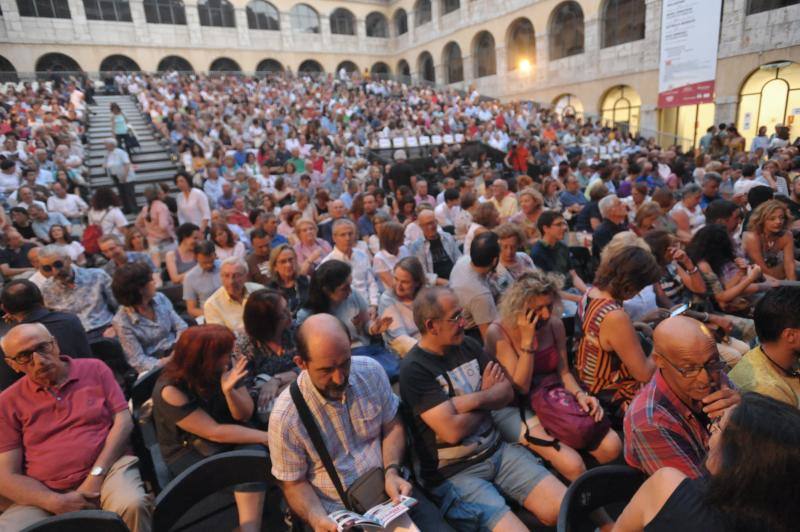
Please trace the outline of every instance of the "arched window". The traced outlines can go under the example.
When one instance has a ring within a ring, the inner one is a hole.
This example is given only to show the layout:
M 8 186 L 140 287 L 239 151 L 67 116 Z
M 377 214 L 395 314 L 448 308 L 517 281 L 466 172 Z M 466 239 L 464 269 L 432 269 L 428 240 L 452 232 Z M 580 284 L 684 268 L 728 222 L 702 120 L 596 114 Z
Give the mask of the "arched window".
M 233 6 L 228 0 L 198 0 L 198 12 L 201 26 L 222 27 L 235 27 L 235 20 Z
M 418 0 L 415 6 L 414 11 L 414 23 L 415 27 L 431 22 L 432 18 L 432 8 L 430 0 Z
M 70 12 L 68 4 L 68 0 L 17 0 L 18 7 L 20 16 L 26 17 L 49 18 L 60 18 L 67 19 L 71 18 Z
M 186 19 L 184 6 L 181 0 L 144 0 L 144 4 L 145 18 L 148 23 L 161 24 L 186 25 Z
M 246 12 L 248 23 L 249 29 L 280 31 L 279 12 L 272 4 L 263 0 L 253 0 L 246 6 Z
M 164 58 L 160 61 L 157 67 L 158 72 L 176 71 L 181 72 L 194 72 L 192 65 L 185 59 L 179 56 L 170 55 Z
M 426 51 L 421 53 L 418 59 L 418 67 L 417 65 L 418 75 L 421 80 L 435 83 L 436 79 L 434 62 L 430 53 Z
M 447 84 L 461 82 L 464 80 L 463 71 L 463 66 L 462 53 L 459 45 L 455 42 L 450 42 L 445 47 L 443 51 L 443 59 L 445 74 L 445 81 Z
M 800 64 L 788 61 L 780 61 L 763 65 L 749 76 L 742 86 L 740 93 L 737 127 L 739 133 L 745 137 L 749 143 L 757 133 L 759 127 L 766 126 L 768 135 L 775 133 L 775 126 L 781 124 L 789 127 L 790 139 L 794 139 L 800 136 L 800 121 L 797 116 L 797 109 L 800 109 Z
M 551 17 L 549 28 L 549 47 L 550 59 L 553 60 L 584 53 L 584 17 L 580 5 L 573 1 L 563 2 L 563 3 L 556 7 Z
M 118 21 L 123 22 L 132 22 L 130 6 L 127 0 L 83 0 L 85 10 L 86 18 L 90 20 Z
M 473 42 L 473 69 L 474 77 L 477 78 L 494 75 L 496 74 L 496 64 L 495 41 L 492 35 L 487 31 L 483 31 L 476 36 Z
M 320 28 L 319 17 L 316 11 L 306 4 L 296 4 L 291 11 L 291 21 L 293 31 L 303 33 L 320 33 Z
M 357 65 L 351 61 L 347 60 L 340 63 L 336 68 L 336 74 L 338 75 L 343 68 L 347 74 L 351 74 L 359 72 L 359 69 Z
M 762 12 L 776 9 L 793 5 L 800 3 L 800 0 L 748 0 L 747 9 L 747 14 L 750 15 Z
M 391 74 L 390 67 L 386 63 L 382 62 L 377 62 L 371 67 L 370 71 L 373 78 L 377 78 L 382 79 L 388 78 Z
M 564 94 L 557 97 L 553 102 L 553 110 L 560 118 L 569 117 L 579 117 L 583 115 L 583 104 L 575 95 L 569 94 Z
M 36 74 L 59 73 L 71 73 L 82 72 L 82 69 L 75 60 L 68 56 L 60 53 L 49 53 L 40 57 L 37 61 L 35 67 Z
M 607 91 L 601 103 L 601 113 L 604 124 L 610 127 L 618 127 L 624 132 L 629 132 L 634 133 L 638 132 L 641 103 L 641 99 L 634 89 L 628 86 L 623 85 L 619 85 Z
M 368 15 L 365 22 L 366 26 L 366 36 L 371 37 L 388 38 L 389 36 L 387 19 L 382 13 L 374 12 Z
M 404 80 L 410 80 L 411 76 L 411 72 L 409 64 L 406 60 L 399 60 L 397 66 L 397 71 L 398 75 L 406 79 Z
M 209 67 L 209 72 L 240 72 L 241 68 L 237 62 L 229 58 L 225 57 L 221 57 L 214 60 Z
M 644 39 L 645 35 L 645 0 L 607 0 L 603 12 L 603 18 L 602 22 L 603 32 L 602 47 L 609 47 L 628 42 Z
M 404 34 L 408 32 L 408 25 L 407 14 L 404 9 L 398 9 L 395 13 L 393 18 L 394 22 L 395 30 L 398 36 Z
M 457 10 L 460 8 L 460 0 L 441 0 L 442 12 L 443 14 L 447 14 Z
M 308 74 L 320 74 L 324 72 L 323 68 L 317 61 L 309 59 L 302 62 L 299 67 L 298 70 L 299 73 Z
M 101 63 L 99 68 L 100 72 L 136 72 L 141 70 L 138 64 L 132 59 L 124 55 L 112 55 L 105 58 Z
M 6 57 L 0 56 L 0 82 L 18 82 L 18 77 L 17 72 L 14 66 Z
M 272 59 L 265 59 L 258 63 L 256 68 L 256 72 L 263 73 L 278 73 L 283 72 L 283 67 L 281 63 L 276 60 Z
M 527 61 L 529 66 L 536 64 L 536 56 L 535 33 L 533 25 L 527 18 L 521 18 L 513 22 L 509 29 L 506 46 L 508 70 L 512 71 L 518 69 L 523 61 Z
M 330 25 L 332 34 L 347 35 L 356 35 L 355 20 L 354 15 L 346 9 L 342 8 L 337 8 L 330 16 Z

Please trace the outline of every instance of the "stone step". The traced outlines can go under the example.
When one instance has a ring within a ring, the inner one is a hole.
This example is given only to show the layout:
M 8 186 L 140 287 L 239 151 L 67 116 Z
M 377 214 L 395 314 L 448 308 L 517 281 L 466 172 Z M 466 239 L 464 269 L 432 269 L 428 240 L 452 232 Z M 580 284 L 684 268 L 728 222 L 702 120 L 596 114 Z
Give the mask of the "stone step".
M 151 162 L 146 162 L 138 163 L 134 155 L 133 163 L 137 174 L 142 173 L 161 170 L 171 170 L 174 172 L 176 169 L 175 165 L 170 161 L 166 160 Z M 105 173 L 104 169 L 98 165 L 99 166 L 90 167 L 90 176 L 100 175 L 104 175 Z
M 172 183 L 176 172 L 174 168 L 173 170 L 166 170 L 152 171 L 144 173 L 137 173 L 135 183 L 152 183 L 165 182 Z M 112 180 L 104 174 L 91 177 L 90 182 L 91 186 L 110 186 L 114 184 Z
M 163 160 L 172 163 L 167 153 L 160 149 L 147 152 L 134 151 L 134 163 L 137 164 L 147 162 L 155 162 Z M 90 156 L 86 161 L 87 165 L 90 167 L 98 165 L 102 165 L 105 160 L 105 151 L 103 148 L 102 152 L 90 152 Z

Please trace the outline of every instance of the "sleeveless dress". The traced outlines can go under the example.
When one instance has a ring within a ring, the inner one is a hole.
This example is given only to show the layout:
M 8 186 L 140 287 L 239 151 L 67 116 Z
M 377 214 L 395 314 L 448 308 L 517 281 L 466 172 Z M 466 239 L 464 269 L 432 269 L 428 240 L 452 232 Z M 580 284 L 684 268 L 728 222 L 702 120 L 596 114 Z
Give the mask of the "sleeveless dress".
M 702 478 L 696 479 L 687 478 L 681 482 L 654 517 L 644 528 L 644 532 L 671 532 L 677 530 L 684 532 L 723 532 L 729 529 L 721 512 L 704 501 L 706 489 L 706 480 Z
M 600 298 L 590 298 L 586 296 L 583 300 L 578 312 L 578 317 L 580 324 L 580 340 L 578 344 L 576 359 L 576 367 L 579 379 L 592 395 L 596 395 L 608 413 L 621 420 L 627 407 L 640 386 L 615 352 L 603 350 L 599 338 L 601 323 L 610 312 L 623 309 L 622 305 L 615 300 Z

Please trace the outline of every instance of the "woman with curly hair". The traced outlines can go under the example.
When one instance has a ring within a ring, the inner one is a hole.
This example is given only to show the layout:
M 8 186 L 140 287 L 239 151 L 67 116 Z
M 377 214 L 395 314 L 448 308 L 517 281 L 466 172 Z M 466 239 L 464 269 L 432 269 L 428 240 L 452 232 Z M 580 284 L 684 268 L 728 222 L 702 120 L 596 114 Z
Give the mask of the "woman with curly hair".
M 765 277 L 781 280 L 797 280 L 797 263 L 794 257 L 794 246 L 793 233 L 789 230 L 790 220 L 789 211 L 785 204 L 777 200 L 770 200 L 761 204 L 754 210 L 749 219 L 748 228 L 742 235 L 742 244 L 745 252 L 750 261 L 759 266 Z
M 577 316 L 581 333 L 577 348 L 576 367 L 580 381 L 590 393 L 596 395 L 616 426 L 620 426 L 625 410 L 642 383 L 648 382 L 655 370 L 654 362 L 646 355 L 630 318 L 623 308 L 623 301 L 633 298 L 645 287 L 658 281 L 660 277 L 660 269 L 651 252 L 636 246 L 628 246 L 602 260 L 595 277 L 594 285 L 585 295 L 579 307 Z
M 537 271 L 523 274 L 502 296 L 499 306 L 500 318 L 488 327 L 486 339 L 486 351 L 504 367 L 516 392 L 524 397 L 525 405 L 530 408 L 534 394 L 541 388 L 554 384 L 562 388 L 571 396 L 579 409 L 591 420 L 587 434 L 575 435 L 577 440 L 584 440 L 585 447 L 576 450 L 562 441 L 559 447 L 529 443 L 523 436 L 525 429 L 517 408 L 499 411 L 493 416 L 504 437 L 510 442 L 526 444 L 569 480 L 574 480 L 587 469 L 577 450 L 586 450 L 600 463 L 610 462 L 620 454 L 622 443 L 616 433 L 610 430 L 608 424 L 596 427 L 592 426 L 602 421 L 605 413 L 598 399 L 585 391 L 571 373 L 567 357 L 565 328 L 558 312 L 552 312 L 558 301 L 558 294 L 562 283 L 560 276 Z M 525 422 L 531 436 L 549 441 L 553 438 L 535 415 L 528 410 Z

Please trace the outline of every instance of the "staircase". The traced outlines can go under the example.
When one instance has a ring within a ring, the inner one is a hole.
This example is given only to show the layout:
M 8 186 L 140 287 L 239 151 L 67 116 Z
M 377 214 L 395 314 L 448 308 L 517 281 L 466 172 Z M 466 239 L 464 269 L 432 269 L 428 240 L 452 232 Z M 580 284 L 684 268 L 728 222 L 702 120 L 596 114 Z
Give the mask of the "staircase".
M 133 150 L 133 163 L 136 176 L 135 187 L 137 203 L 141 206 L 146 203 L 142 193 L 149 185 L 166 182 L 172 185 L 177 166 L 171 159 L 171 152 L 160 143 L 154 131 L 137 108 L 136 102 L 132 97 L 123 95 L 106 96 L 95 95 L 96 105 L 88 106 L 91 111 L 88 133 L 89 145 L 88 166 L 90 174 L 89 181 L 91 188 L 115 185 L 107 175 L 103 167 L 106 153 L 103 143 L 106 138 L 112 137 L 110 103 L 117 103 L 135 132 L 141 146 Z

